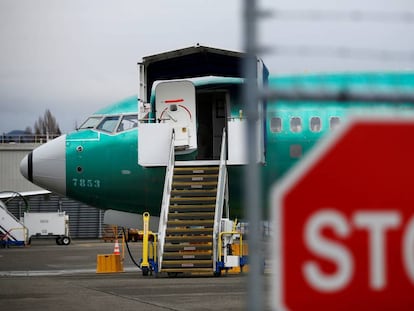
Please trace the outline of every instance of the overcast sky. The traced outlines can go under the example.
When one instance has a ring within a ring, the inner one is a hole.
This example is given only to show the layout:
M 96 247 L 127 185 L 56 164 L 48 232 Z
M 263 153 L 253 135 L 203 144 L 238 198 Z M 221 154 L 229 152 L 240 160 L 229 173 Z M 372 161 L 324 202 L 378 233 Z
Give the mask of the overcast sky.
M 153 0 L 149 1 L 127 0 L 118 1 L 112 0 L 0 0 L 0 134 L 33 125 L 36 119 L 48 108 L 55 115 L 63 132 L 71 131 L 89 115 L 102 107 L 131 95 L 137 95 L 138 83 L 137 62 L 149 55 L 199 44 L 220 48 L 241 51 L 243 47 L 242 0 Z M 414 0 L 348 0 L 344 1 L 318 0 L 295 1 L 289 0 L 258 0 L 260 8 L 274 11 L 274 16 L 259 23 L 259 43 L 266 47 L 273 48 L 273 52 L 261 55 L 272 74 L 365 71 L 414 71 Z

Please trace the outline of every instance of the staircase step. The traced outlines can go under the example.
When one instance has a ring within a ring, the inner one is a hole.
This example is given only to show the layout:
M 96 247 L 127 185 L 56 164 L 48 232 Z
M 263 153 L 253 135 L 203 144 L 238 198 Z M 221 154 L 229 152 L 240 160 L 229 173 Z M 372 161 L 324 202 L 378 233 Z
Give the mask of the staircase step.
M 215 204 L 216 198 L 217 197 L 171 197 L 170 200 L 170 204 L 188 204 L 192 205 L 202 203 L 211 204 Z
M 196 244 L 184 243 L 180 243 L 182 244 L 165 244 L 164 247 L 164 254 L 168 252 L 181 252 L 200 251 L 207 251 L 212 250 L 212 243 Z
M 174 274 L 183 273 L 187 273 L 201 275 L 209 275 L 214 272 L 212 267 L 208 267 L 210 268 L 187 268 L 183 271 L 182 267 L 177 269 L 175 268 L 162 269 L 162 272 Z
M 192 226 L 196 226 L 213 227 L 214 221 L 213 219 L 209 220 L 168 220 L 167 225 L 167 227 L 175 227 Z
M 218 173 L 219 169 L 217 166 L 212 166 L 208 167 L 174 167 L 174 175 L 181 174 L 205 174 Z
M 172 252 L 168 253 L 164 253 L 163 258 L 165 260 L 212 260 L 212 252 Z
M 208 228 L 200 228 L 196 227 L 194 228 L 176 227 L 178 228 L 167 228 L 166 233 L 166 235 L 181 235 L 186 234 L 186 235 L 205 234 L 212 234 L 213 230 L 213 228 L 212 227 Z
M 165 269 L 172 268 L 178 268 L 182 269 L 189 268 L 210 268 L 213 266 L 213 262 L 210 258 L 209 260 L 195 260 L 191 261 L 185 260 L 163 260 L 162 267 L 162 269 L 165 273 Z
M 191 181 L 187 180 L 189 181 L 177 181 L 173 182 L 172 187 L 174 189 L 208 189 L 217 188 L 218 181 Z
M 168 243 L 173 243 L 190 242 L 195 243 L 195 242 L 199 243 L 204 242 L 209 242 L 213 240 L 213 239 L 212 235 L 185 235 L 183 236 L 171 235 L 165 237 L 165 242 Z
M 212 197 L 216 198 L 217 193 L 217 189 L 191 189 L 185 190 L 172 190 L 171 193 L 171 198 L 176 197 Z
M 183 213 L 173 212 L 174 213 L 169 213 L 168 218 L 170 220 L 191 220 L 211 219 L 209 220 L 214 219 L 214 212 L 187 212 Z
M 213 211 L 213 213 L 215 209 L 215 205 L 213 204 L 205 204 L 201 205 L 170 205 L 169 210 L 171 212 L 193 212 L 204 211 L 208 212 Z
M 218 174 L 208 174 L 204 175 L 200 174 L 197 174 L 193 175 L 174 175 L 173 178 L 173 182 L 191 181 L 195 182 L 199 182 L 206 181 L 204 182 L 211 181 L 217 181 L 218 179 Z

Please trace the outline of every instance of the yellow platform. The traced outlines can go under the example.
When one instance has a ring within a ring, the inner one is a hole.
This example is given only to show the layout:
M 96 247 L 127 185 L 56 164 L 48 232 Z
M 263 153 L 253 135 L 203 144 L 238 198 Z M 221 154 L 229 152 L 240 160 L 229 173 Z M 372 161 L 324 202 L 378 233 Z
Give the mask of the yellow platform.
M 234 267 L 228 270 L 227 273 L 232 274 L 237 274 L 243 272 L 249 272 L 248 265 L 245 265 L 241 270 L 241 267 Z M 238 256 L 240 256 L 240 251 L 239 244 L 234 244 L 230 247 L 232 247 L 232 254 Z M 243 256 L 247 256 L 248 254 L 248 244 L 245 242 L 243 242 Z
M 96 273 L 110 273 L 123 272 L 123 263 L 119 254 L 105 254 L 101 255 L 97 255 L 97 266 Z

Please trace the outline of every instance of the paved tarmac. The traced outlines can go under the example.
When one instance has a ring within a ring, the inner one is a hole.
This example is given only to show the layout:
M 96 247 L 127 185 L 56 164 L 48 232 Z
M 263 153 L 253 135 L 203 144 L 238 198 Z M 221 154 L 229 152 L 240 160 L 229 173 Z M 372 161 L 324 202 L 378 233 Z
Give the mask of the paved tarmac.
M 96 259 L 98 254 L 112 254 L 114 244 L 108 242 L 75 240 L 68 246 L 57 246 L 53 240 L 34 240 L 31 246 L 0 249 L 0 300 L 1 306 L 10 310 L 100 310 L 146 310 L 150 311 L 173 310 L 244 310 L 246 303 L 246 277 L 242 275 L 228 275 L 220 277 L 181 277 L 171 278 L 163 276 L 158 277 L 150 276 L 144 277 L 139 269 L 135 267 L 126 252 L 123 273 L 96 274 Z M 138 260 L 141 258 L 140 243 L 131 243 L 133 256 Z

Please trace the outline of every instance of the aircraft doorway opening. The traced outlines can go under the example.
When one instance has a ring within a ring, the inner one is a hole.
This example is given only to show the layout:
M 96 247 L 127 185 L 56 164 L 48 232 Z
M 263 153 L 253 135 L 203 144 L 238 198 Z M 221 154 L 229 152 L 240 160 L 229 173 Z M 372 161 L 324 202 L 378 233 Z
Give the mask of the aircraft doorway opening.
M 198 149 L 197 160 L 219 160 L 220 158 L 221 145 L 223 130 L 226 125 L 227 115 L 227 92 L 216 92 L 203 92 L 196 95 L 197 127 L 197 141 Z

